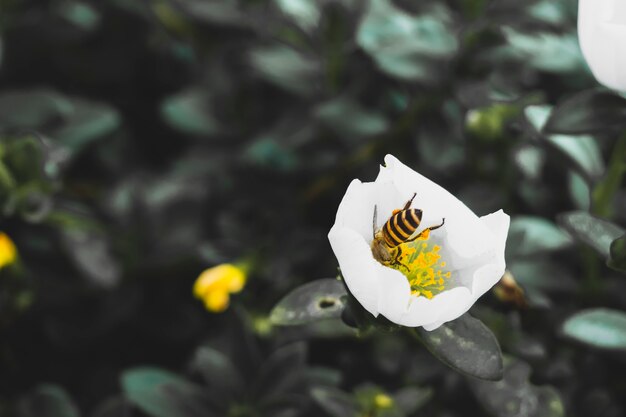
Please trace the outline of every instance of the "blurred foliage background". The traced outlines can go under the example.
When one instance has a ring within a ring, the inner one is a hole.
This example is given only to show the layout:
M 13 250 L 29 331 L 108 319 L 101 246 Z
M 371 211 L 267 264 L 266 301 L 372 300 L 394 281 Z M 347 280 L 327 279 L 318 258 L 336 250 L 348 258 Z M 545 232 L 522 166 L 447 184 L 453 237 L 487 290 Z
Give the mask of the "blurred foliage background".
M 364 416 L 623 416 L 626 328 L 626 238 L 626 195 L 623 178 L 626 154 L 624 98 L 599 88 L 585 64 L 576 39 L 576 0 L 264 0 L 0 0 L 0 263 L 0 416 L 30 417 Z M 326 238 L 338 205 L 350 179 L 373 180 L 387 152 L 447 188 L 481 216 L 502 208 L 513 217 L 507 248 L 508 279 L 471 310 L 495 333 L 505 355 L 504 380 L 494 383 L 462 375 L 442 365 L 406 332 L 360 335 L 337 318 L 298 326 L 277 327 L 268 319 L 272 307 L 289 291 L 316 278 L 335 277 L 337 264 Z M 224 313 L 211 313 L 191 294 L 194 281 L 204 269 L 223 263 L 247 264 L 247 283 Z

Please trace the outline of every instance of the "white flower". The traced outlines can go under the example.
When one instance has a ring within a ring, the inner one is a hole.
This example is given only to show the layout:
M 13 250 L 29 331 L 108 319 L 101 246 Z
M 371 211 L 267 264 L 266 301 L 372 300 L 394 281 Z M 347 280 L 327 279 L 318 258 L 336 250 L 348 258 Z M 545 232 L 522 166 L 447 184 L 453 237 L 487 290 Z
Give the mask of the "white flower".
M 616 90 L 626 91 L 626 0 L 579 0 L 578 28 L 579 40 L 583 54 L 594 75 L 598 81 L 606 86 Z
M 338 209 L 335 222 L 328 236 L 349 290 L 365 309 L 375 316 L 381 314 L 394 323 L 412 327 L 422 326 L 427 330 L 432 330 L 464 314 L 478 298 L 498 282 L 505 270 L 504 249 L 509 226 L 509 216 L 501 210 L 479 218 L 466 206 L 446 190 L 403 164 L 388 154 L 375 182 L 363 183 L 356 179 L 352 181 Z M 445 225 L 430 232 L 428 239 L 411 242 L 412 248 L 405 247 L 405 251 L 412 251 L 415 247 L 424 254 L 409 265 L 411 270 L 419 269 L 419 273 L 430 274 L 441 286 L 433 291 L 416 291 L 409 283 L 409 272 L 400 267 L 395 269 L 384 265 L 374 259 L 370 245 L 373 239 L 373 208 L 377 207 L 377 229 L 381 228 L 391 216 L 394 209 L 401 209 L 415 192 L 416 196 L 410 207 L 421 209 L 423 214 L 418 231 L 440 224 L 445 217 Z

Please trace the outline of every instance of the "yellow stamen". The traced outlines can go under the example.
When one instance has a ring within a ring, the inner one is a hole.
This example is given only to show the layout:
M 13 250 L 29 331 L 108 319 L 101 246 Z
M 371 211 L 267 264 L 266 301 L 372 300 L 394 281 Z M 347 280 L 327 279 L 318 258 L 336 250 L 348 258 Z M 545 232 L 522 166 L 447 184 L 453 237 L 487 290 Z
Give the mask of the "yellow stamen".
M 430 299 L 441 292 L 445 289 L 446 280 L 451 277 L 451 272 L 444 270 L 446 262 L 440 261 L 441 257 L 439 253 L 441 246 L 427 243 L 428 234 L 422 237 L 412 242 L 403 243 L 399 245 L 402 253 L 397 262 L 389 266 L 400 271 L 407 277 L 411 288 L 412 295 L 417 296 L 423 296 Z

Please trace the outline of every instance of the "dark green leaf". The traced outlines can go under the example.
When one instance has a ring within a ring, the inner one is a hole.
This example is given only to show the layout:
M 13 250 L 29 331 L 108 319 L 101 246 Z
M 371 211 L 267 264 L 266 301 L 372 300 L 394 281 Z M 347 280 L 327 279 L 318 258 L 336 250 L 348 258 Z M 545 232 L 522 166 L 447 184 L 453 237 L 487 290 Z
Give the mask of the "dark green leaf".
M 444 324 L 437 329 L 430 332 L 418 327 L 416 332 L 420 339 L 430 352 L 447 365 L 461 373 L 481 379 L 492 380 L 499 380 L 502 376 L 503 368 L 501 350 L 493 333 L 480 321 L 466 313 L 458 319 Z
M 511 249 L 515 255 L 523 256 L 539 254 L 548 251 L 559 250 L 569 247 L 573 243 L 572 238 L 558 228 L 555 224 L 541 217 L 523 216 L 517 216 L 512 219 L 509 231 L 510 236 L 521 235 L 521 240 L 517 241 L 517 246 Z
M 626 124 L 626 99 L 612 92 L 595 90 L 583 92 L 559 104 L 551 114 L 544 128 L 545 133 L 580 134 L 623 128 Z
M 590 346 L 603 349 L 626 350 L 626 313 L 619 311 L 601 308 L 586 310 L 578 313 L 572 316 L 565 321 L 562 326 L 562 331 L 566 336 Z
M 516 281 L 526 289 L 530 288 L 543 291 L 566 292 L 573 292 L 577 287 L 577 282 L 574 278 L 572 273 L 557 262 L 542 257 L 534 256 L 529 258 L 517 259 L 509 263 L 507 266 L 512 273 Z
M 328 278 L 311 282 L 297 288 L 288 294 L 281 300 L 277 304 L 273 309 L 270 315 L 271 322 L 276 325 L 299 325 L 317 320 L 340 317 L 345 305 L 345 299 L 346 291 L 342 282 L 335 279 Z
M 586 212 L 580 211 L 561 213 L 557 218 L 560 225 L 564 227 L 577 240 L 590 246 L 603 256 L 608 259 L 610 255 L 610 246 L 613 241 L 624 234 L 624 229 L 608 221 L 601 219 L 595 217 Z
M 610 246 L 610 256 L 607 265 L 610 267 L 619 271 L 626 272 L 626 235 L 625 235 L 613 241 Z
M 177 94 L 166 99 L 162 104 L 161 111 L 166 121 L 173 127 L 183 132 L 198 135 L 210 135 L 215 134 L 218 130 L 218 123 L 213 114 L 213 109 L 209 97 L 201 91 L 195 90 L 191 90 Z
M 50 123 L 58 122 L 64 117 L 71 114 L 75 109 L 69 100 L 57 93 L 46 89 L 32 89 L 34 90 L 14 91 L 8 91 L 0 94 L 0 124 L 3 128 L 18 129 L 39 129 Z
M 117 259 L 113 256 L 108 235 L 102 230 L 93 228 L 67 227 L 61 230 L 61 241 L 68 254 L 80 272 L 82 272 L 87 279 L 97 286 L 105 288 L 110 288 L 116 286 L 120 281 L 122 274 L 122 269 L 120 264 Z
M 321 16 L 320 5 L 318 2 L 313 2 L 306 0 L 275 0 L 275 2 L 282 13 L 289 17 L 291 19 L 301 28 L 306 31 L 310 31 L 317 27 Z
M 250 61 L 253 66 L 261 77 L 276 85 L 294 93 L 304 95 L 309 95 L 315 91 L 318 83 L 317 80 L 319 70 L 319 66 L 318 62 L 294 49 L 283 46 L 273 46 L 255 49 L 249 53 Z
M 358 139 L 367 136 L 377 135 L 385 132 L 388 128 L 388 121 L 381 113 L 369 111 L 350 98 L 339 98 L 323 104 L 316 109 L 315 116 L 331 129 L 335 130 L 338 134 L 347 138 L 351 138 Z
M 225 391 L 231 395 L 239 393 L 244 389 L 244 380 L 238 370 L 229 358 L 219 351 L 207 346 L 202 346 L 196 351 L 190 366 L 193 370 L 200 373 L 204 380 L 211 390 L 218 390 L 221 392 Z
M 121 377 L 122 388 L 128 400 L 148 415 L 154 417 L 205 417 L 218 416 L 210 408 L 202 388 L 193 384 L 170 372 L 156 368 L 141 367 L 125 371 Z
M 479 402 L 491 415 L 501 417 L 561 417 L 565 415 L 563 405 L 557 391 L 550 386 L 534 386 L 529 381 L 531 367 L 523 361 L 506 357 L 504 362 L 505 366 L 503 381 L 492 382 L 468 379 L 469 384 Z
M 260 399 L 268 400 L 272 397 L 295 390 L 299 384 L 302 384 L 306 379 L 305 369 L 306 351 L 306 345 L 301 342 L 288 345 L 277 350 L 266 360 L 258 372 L 258 375 L 254 383 L 253 393 Z
M 578 44 L 578 39 L 574 33 L 568 33 L 560 35 L 546 32 L 527 34 L 519 31 L 510 27 L 505 27 L 503 31 L 510 48 L 504 51 L 519 60 L 523 61 L 528 65 L 538 70 L 554 73 L 565 73 L 585 70 L 585 63 Z
M 131 406 L 129 402 L 124 398 L 120 396 L 109 399 L 98 405 L 94 411 L 89 415 L 92 417 L 128 417 L 132 416 Z
M 18 407 L 18 413 L 19 417 L 79 417 L 79 413 L 77 408 L 68 395 L 63 389 L 55 385 L 41 385 L 19 402 Z
M 448 58 L 457 51 L 457 40 L 448 26 L 449 17 L 444 8 L 437 9 L 439 13 L 427 14 L 417 17 L 411 15 L 396 7 L 389 0 L 373 0 L 357 31 L 356 38 L 358 45 L 371 55 L 381 70 L 397 78 L 411 80 L 426 80 L 435 74 L 428 60 Z
M 430 401 L 434 394 L 434 390 L 431 388 L 405 387 L 396 392 L 393 396 L 394 404 L 407 415 L 412 415 Z
M 325 411 L 332 417 L 356 417 L 359 412 L 358 405 L 352 397 L 340 390 L 328 387 L 317 387 L 312 390 L 312 396 L 314 401 Z
M 572 166 L 588 178 L 594 180 L 599 178 L 605 173 L 605 165 L 600 150 L 596 141 L 592 136 L 586 135 L 580 135 L 574 136 L 558 134 L 544 134 L 544 128 L 552 112 L 552 107 L 545 105 L 528 106 L 525 110 L 525 114 L 531 125 L 535 128 L 536 134 L 541 135 L 549 146 L 568 159 Z

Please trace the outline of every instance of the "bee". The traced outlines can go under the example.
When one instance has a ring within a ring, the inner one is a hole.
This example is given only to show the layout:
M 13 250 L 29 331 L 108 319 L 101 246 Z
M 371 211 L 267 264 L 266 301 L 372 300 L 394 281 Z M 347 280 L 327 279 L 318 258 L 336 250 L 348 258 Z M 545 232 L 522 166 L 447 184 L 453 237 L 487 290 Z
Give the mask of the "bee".
M 387 221 L 380 229 L 376 230 L 377 218 L 377 206 L 374 207 L 373 222 L 373 239 L 371 245 L 371 249 L 373 256 L 377 261 L 386 266 L 395 265 L 400 265 L 410 269 L 399 261 L 402 254 L 401 244 L 413 241 L 421 237 L 427 237 L 430 232 L 443 226 L 445 222 L 445 218 L 443 218 L 441 224 L 427 228 L 418 233 L 416 233 L 422 218 L 422 210 L 410 207 L 417 193 L 414 193 L 410 200 L 409 199 L 402 209 L 395 209 L 390 217 Z

